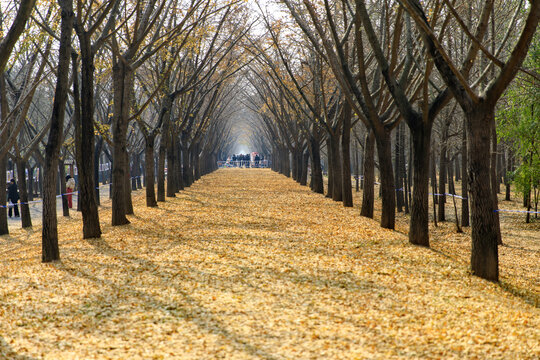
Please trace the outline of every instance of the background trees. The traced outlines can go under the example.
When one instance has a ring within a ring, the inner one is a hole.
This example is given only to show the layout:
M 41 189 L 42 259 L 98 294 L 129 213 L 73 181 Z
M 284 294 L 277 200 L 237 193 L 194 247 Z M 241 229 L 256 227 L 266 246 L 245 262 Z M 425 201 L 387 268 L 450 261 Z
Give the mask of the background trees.
M 352 107 L 354 117 L 367 125 L 376 140 L 383 207 L 381 226 L 393 228 L 396 197 L 399 209 L 409 190 L 403 184 L 404 173 L 413 174 L 409 240 L 414 244 L 429 246 L 428 209 L 428 181 L 430 153 L 432 165 L 433 182 L 440 186 L 431 188 L 438 207 L 433 209 L 439 221 L 445 221 L 446 196 L 456 197 L 454 178 L 463 178 L 462 223 L 468 226 L 470 199 L 472 226 L 472 248 L 471 265 L 474 274 L 492 280 L 498 280 L 497 246 L 502 243 L 499 228 L 497 194 L 504 167 L 495 135 L 494 109 L 499 99 L 518 71 L 538 80 L 536 65 L 521 67 L 537 28 L 539 3 L 518 1 L 504 4 L 490 0 L 468 3 L 402 1 L 392 6 L 387 0 L 367 3 L 363 1 L 321 2 L 283 0 L 284 9 L 293 20 L 291 24 L 298 29 L 320 57 L 323 67 L 330 69 L 338 86 L 335 96 L 342 97 L 341 103 Z M 394 172 L 392 171 L 390 134 L 402 118 L 409 125 L 412 151 L 407 158 L 400 150 L 405 141 L 399 133 L 395 137 Z M 272 31 L 283 19 L 277 19 L 268 28 L 275 47 L 279 49 L 282 43 Z M 333 168 L 335 141 L 327 141 L 328 165 Z M 433 126 L 439 135 L 440 147 L 436 158 L 431 135 Z M 336 198 L 332 191 L 343 191 L 334 187 L 334 171 L 329 171 L 329 195 Z M 458 114 L 465 125 L 456 132 L 454 119 Z M 452 139 L 459 133 L 463 133 L 461 146 L 453 145 Z M 350 169 L 345 168 L 343 179 L 350 179 Z M 370 215 L 369 196 L 365 201 L 368 205 L 364 213 Z M 299 32 L 287 29 L 288 36 L 293 37 Z M 534 143 L 525 146 L 531 154 Z M 532 173 L 527 171 L 527 178 L 534 182 Z M 328 96 L 329 91 L 322 91 L 321 96 Z M 341 146 L 348 153 L 347 144 Z M 458 104 L 462 112 L 455 111 Z M 333 139 L 331 130 L 327 138 Z

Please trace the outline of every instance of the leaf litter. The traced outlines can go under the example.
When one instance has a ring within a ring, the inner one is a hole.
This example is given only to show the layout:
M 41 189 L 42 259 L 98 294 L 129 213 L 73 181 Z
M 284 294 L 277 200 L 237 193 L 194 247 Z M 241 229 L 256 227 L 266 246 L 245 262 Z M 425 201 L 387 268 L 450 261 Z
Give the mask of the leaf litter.
M 0 238 L 0 358 L 15 359 L 406 359 L 444 358 L 537 359 L 540 355 L 540 310 L 531 300 L 538 296 L 539 266 L 530 266 L 538 257 L 538 249 L 528 243 L 506 248 L 501 253 L 502 286 L 471 276 L 467 265 L 467 237 L 454 235 L 440 228 L 433 234 L 433 250 L 408 245 L 403 217 L 396 231 L 381 229 L 375 220 L 359 217 L 358 208 L 347 208 L 267 169 L 224 169 L 206 176 L 156 208 L 146 208 L 143 191 L 134 193 L 135 215 L 130 216 L 131 225 L 110 227 L 110 204 L 105 203 L 100 212 L 103 231 L 102 239 L 82 240 L 80 213 L 59 220 L 61 263 L 40 264 L 40 228 L 17 230 Z M 519 256 L 510 255 L 519 249 Z

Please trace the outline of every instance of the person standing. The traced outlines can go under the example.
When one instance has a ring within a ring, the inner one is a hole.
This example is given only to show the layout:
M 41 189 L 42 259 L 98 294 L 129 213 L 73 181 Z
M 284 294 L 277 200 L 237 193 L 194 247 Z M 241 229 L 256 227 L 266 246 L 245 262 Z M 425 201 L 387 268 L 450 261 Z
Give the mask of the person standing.
M 67 175 L 66 178 L 66 190 L 67 194 L 68 206 L 70 208 L 72 208 L 72 196 L 75 189 L 75 180 L 69 175 Z
M 14 210 L 14 214 L 15 218 L 20 216 L 18 206 L 19 194 L 17 185 L 14 179 L 11 179 L 10 183 L 8 186 L 8 200 L 11 204 L 8 211 L 8 215 L 11 219 L 12 215 L 12 210 Z

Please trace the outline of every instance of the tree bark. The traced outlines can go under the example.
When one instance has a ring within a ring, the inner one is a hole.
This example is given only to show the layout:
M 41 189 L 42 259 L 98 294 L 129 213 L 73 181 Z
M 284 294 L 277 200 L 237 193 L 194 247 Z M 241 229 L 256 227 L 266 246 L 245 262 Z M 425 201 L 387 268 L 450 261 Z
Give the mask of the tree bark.
M 95 145 L 94 156 L 94 181 L 95 191 L 94 189 L 96 203 L 99 207 L 100 204 L 100 188 L 99 184 L 100 174 L 99 172 L 100 162 L 101 153 L 103 145 L 103 139 L 101 136 Z
M 401 163 L 400 165 L 401 157 L 401 142 L 400 144 L 401 139 L 400 135 L 401 129 L 401 124 L 396 127 L 395 132 L 394 153 L 394 162 L 395 184 L 395 194 L 396 198 L 397 212 L 403 212 L 404 199 L 403 198 L 403 189 L 401 186 L 402 182 L 401 175 Z
M 293 149 L 292 154 L 292 162 L 291 166 L 292 174 L 292 178 L 293 180 L 298 182 L 299 180 L 299 168 L 298 153 L 297 149 Z
M 363 196 L 360 216 L 373 218 L 374 206 L 374 183 L 375 181 L 374 160 L 375 138 L 373 130 L 370 130 L 366 136 L 364 151 L 363 176 Z
M 168 136 L 166 151 L 167 153 L 167 184 L 166 197 L 175 197 L 176 191 L 177 190 L 176 183 L 176 176 L 177 174 L 175 170 L 176 166 L 176 154 L 174 148 L 174 135 L 171 130 L 166 136 Z
M 332 198 L 333 196 L 334 184 L 333 186 L 334 181 L 333 164 L 332 149 L 330 137 L 329 135 L 326 140 L 327 160 L 327 169 L 328 179 L 327 188 L 328 186 L 326 197 L 328 198 Z
M 439 163 L 439 184 L 438 193 L 439 191 L 438 200 L 438 221 L 441 222 L 446 220 L 445 218 L 446 190 L 447 168 L 447 145 L 446 145 L 448 134 L 448 127 L 446 126 L 444 127 L 441 142 L 440 156 Z
M 34 199 L 34 180 L 33 182 L 34 171 L 35 167 L 33 167 L 28 164 L 27 166 L 28 176 L 27 192 L 28 194 L 28 201 L 33 201 Z
M 42 243 L 42 262 L 50 262 L 60 259 L 58 240 L 55 188 L 57 180 L 57 172 L 58 158 L 63 135 L 63 126 L 68 89 L 68 78 L 70 62 L 71 38 L 74 18 L 72 0 L 58 0 L 61 10 L 61 30 L 57 72 L 57 80 L 51 118 L 51 123 L 48 140 L 45 149 L 43 196 Z
M 113 177 L 112 186 L 112 225 L 116 226 L 130 223 L 126 216 L 128 210 L 126 202 L 128 191 L 126 179 L 128 175 L 127 150 L 127 134 L 129 107 L 131 103 L 129 100 L 131 71 L 127 67 L 121 59 L 116 59 L 113 69 L 114 110 L 112 129 L 114 146 L 113 151 L 113 168 L 112 173 Z
M 395 229 L 395 217 L 396 209 L 394 176 L 393 174 L 390 133 L 386 131 L 383 135 L 376 137 L 377 150 L 379 161 L 379 169 L 381 177 L 382 212 L 381 217 L 381 227 L 389 229 Z
M 183 189 L 183 183 L 181 167 L 182 167 L 182 163 L 180 146 L 179 137 L 177 136 L 173 138 L 173 147 L 175 159 L 174 171 L 175 173 L 175 188 L 176 192 L 178 192 Z
M 494 120 L 491 125 L 491 142 L 492 150 L 491 148 L 490 167 L 491 167 L 490 176 L 492 191 L 492 197 L 493 205 L 494 209 L 498 209 L 498 200 L 499 186 L 497 164 L 498 157 L 497 154 L 497 137 L 495 124 Z M 494 226 L 495 225 L 498 238 L 497 239 L 498 246 L 503 244 L 502 239 L 500 228 L 500 223 L 499 212 L 495 210 L 494 214 L 495 220 Z
M 165 202 L 165 169 L 166 147 L 164 144 L 165 140 L 165 137 L 162 132 L 161 138 L 160 145 L 158 153 L 157 179 L 157 202 Z
M 66 179 L 65 165 L 63 160 L 62 158 L 59 162 L 58 169 L 59 179 L 57 183 L 57 185 L 59 188 L 59 194 L 61 197 L 63 215 L 64 217 L 68 217 L 70 216 L 68 199 L 66 193 L 67 191 L 65 179 Z
M 309 152 L 307 150 L 303 153 L 302 160 L 302 168 L 300 180 L 300 185 L 306 186 L 307 184 L 308 170 L 309 159 L 310 160 Z
M 74 89 L 76 109 L 74 117 L 76 124 L 75 128 L 78 133 L 75 137 L 77 149 L 78 187 L 78 205 L 82 212 L 83 226 L 83 238 L 85 239 L 101 237 L 101 232 L 98 208 L 98 203 L 96 199 L 94 165 L 94 64 L 94 60 L 90 40 L 90 35 L 86 33 L 78 32 L 78 36 L 81 47 L 81 80 L 80 102 L 79 101 L 78 75 L 74 76 L 73 87 Z M 73 69 L 77 67 L 75 57 L 73 60 Z
M 409 187 L 407 170 L 406 163 L 407 165 L 406 158 L 406 148 L 405 143 L 406 145 L 405 138 L 405 126 L 403 126 L 400 132 L 400 141 L 401 145 L 400 160 L 400 173 L 401 181 L 399 187 L 401 185 L 404 202 L 404 208 L 405 214 L 410 214 L 409 202 L 410 204 L 409 197 Z M 408 158 L 409 168 L 411 165 L 412 159 Z
M 467 227 L 470 225 L 469 206 L 468 182 L 467 175 L 468 164 L 467 145 L 467 140 L 466 121 L 464 118 L 463 122 L 463 126 L 462 141 L 461 150 L 462 160 L 461 164 L 462 180 L 462 200 L 461 223 L 461 227 Z
M 499 272 L 498 267 L 498 236 L 495 221 L 490 174 L 490 166 L 489 162 L 490 154 L 491 123 L 494 119 L 493 109 L 481 106 L 476 106 L 466 113 L 467 121 L 468 158 L 469 162 L 468 171 L 469 190 L 471 197 L 471 232 L 472 240 L 471 265 L 473 274 L 488 280 L 498 281 Z
M 134 214 L 134 212 L 131 194 L 132 190 L 131 185 L 131 176 L 132 178 L 131 171 L 129 158 L 129 154 L 130 153 L 126 152 L 124 154 L 126 167 L 127 171 L 125 174 L 124 179 L 125 197 L 126 211 L 126 215 L 130 215 Z
M 150 134 L 146 139 L 145 146 L 145 171 L 146 193 L 146 205 L 149 207 L 157 207 L 157 203 L 155 194 L 155 190 L 154 159 L 154 154 L 155 134 Z
M 200 179 L 200 144 L 198 143 L 196 143 L 194 147 L 194 153 L 193 151 L 194 161 L 194 181 Z
M 283 147 L 282 152 L 282 160 L 281 160 L 283 168 L 283 174 L 287 177 L 291 177 L 291 172 L 290 155 L 288 149 L 285 147 Z
M 28 202 L 28 190 L 25 171 L 27 165 L 25 161 L 21 159 L 16 159 L 16 163 L 18 182 L 20 198 L 20 206 L 21 224 L 22 228 L 28 228 L 32 227 L 32 223 L 31 219 L 30 210 Z
M 342 116 L 343 121 L 342 130 L 341 146 L 342 154 L 341 158 L 342 160 L 342 195 L 343 205 L 346 207 L 353 207 L 353 200 L 351 178 L 351 167 L 350 144 L 351 124 L 352 110 L 350 105 L 345 101 Z
M 335 201 L 343 201 L 343 172 L 340 153 L 340 149 L 339 142 L 340 138 L 340 134 L 337 130 L 336 133 L 329 135 L 331 150 L 330 155 L 332 158 L 332 170 L 333 182 L 332 199 Z
M 413 189 L 409 235 L 409 240 L 412 244 L 429 247 L 429 184 L 430 162 L 431 126 L 425 125 L 412 131 L 413 145 Z
M 320 141 L 313 136 L 311 136 L 309 142 L 310 140 L 310 146 L 312 162 L 311 173 L 312 173 L 311 178 L 311 185 L 312 189 L 315 193 L 324 194 L 324 187 L 322 169 L 321 165 L 320 148 Z

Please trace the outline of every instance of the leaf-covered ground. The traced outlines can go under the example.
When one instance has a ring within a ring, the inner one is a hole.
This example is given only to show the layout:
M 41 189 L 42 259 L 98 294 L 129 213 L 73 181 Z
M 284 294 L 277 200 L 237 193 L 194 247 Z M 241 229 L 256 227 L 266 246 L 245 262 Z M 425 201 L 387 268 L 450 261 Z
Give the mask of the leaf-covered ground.
M 155 209 L 145 208 L 143 192 L 134 195 L 135 213 L 129 226 L 110 227 L 110 209 L 105 205 L 102 216 L 104 234 L 100 240 L 82 240 L 80 214 L 60 221 L 61 263 L 40 264 L 40 227 L 31 231 L 13 230 L 11 235 L 0 237 L 0 359 L 19 359 L 337 359 L 450 358 L 463 359 L 538 359 L 540 355 L 540 310 L 531 303 L 531 296 L 519 297 L 520 286 L 533 295 L 538 290 L 539 266 L 528 267 L 528 280 L 521 282 L 507 278 L 508 286 L 493 284 L 469 275 L 465 255 L 458 255 L 459 246 L 445 248 L 444 239 L 435 240 L 434 250 L 412 247 L 403 232 L 380 229 L 376 221 L 359 217 L 357 208 L 347 209 L 269 170 L 224 169 L 204 177 L 190 188 Z M 520 264 L 508 264 L 503 251 L 501 266 L 503 278 Z M 522 253 L 526 265 L 539 259 L 537 248 Z M 448 237 L 448 244 L 462 241 Z

